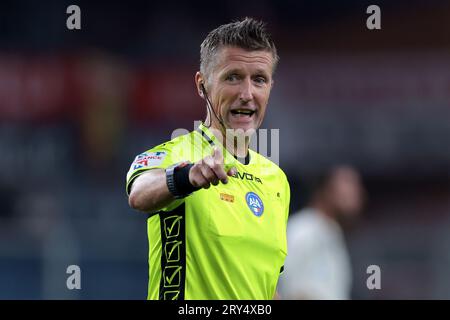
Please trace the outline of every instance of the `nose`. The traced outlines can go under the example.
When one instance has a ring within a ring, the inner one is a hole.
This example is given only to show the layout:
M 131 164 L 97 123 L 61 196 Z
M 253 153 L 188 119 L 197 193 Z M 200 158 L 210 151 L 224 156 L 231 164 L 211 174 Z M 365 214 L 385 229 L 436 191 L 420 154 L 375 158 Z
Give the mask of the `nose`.
M 239 100 L 244 104 L 245 104 L 253 100 L 253 87 L 251 81 L 251 79 L 247 79 L 244 81 L 242 81 L 240 88 Z

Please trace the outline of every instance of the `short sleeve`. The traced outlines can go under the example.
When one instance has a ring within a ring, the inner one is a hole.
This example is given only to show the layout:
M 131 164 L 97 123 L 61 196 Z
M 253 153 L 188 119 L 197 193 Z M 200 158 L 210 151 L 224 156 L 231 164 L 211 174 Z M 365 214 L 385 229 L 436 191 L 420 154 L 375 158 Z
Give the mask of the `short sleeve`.
M 290 186 L 286 176 L 284 174 L 284 186 L 285 204 L 285 208 L 284 206 L 285 214 L 285 222 L 287 226 L 288 221 L 290 206 Z
M 177 148 L 174 148 L 175 143 L 171 142 L 164 143 L 136 156 L 130 167 L 126 177 L 126 192 L 128 196 L 130 195 L 131 187 L 136 178 L 151 169 L 165 169 L 170 166 L 187 159 L 181 159 L 182 156 Z M 161 209 L 160 211 L 170 211 L 177 207 L 184 202 L 184 199 L 179 199 L 172 202 L 166 207 Z
M 283 196 L 284 204 L 283 208 L 284 220 L 285 231 L 287 234 L 287 227 L 289 215 L 290 207 L 290 187 L 289 183 L 285 174 L 283 172 L 283 189 L 282 187 L 283 192 Z M 288 253 L 288 248 L 286 242 L 285 252 Z

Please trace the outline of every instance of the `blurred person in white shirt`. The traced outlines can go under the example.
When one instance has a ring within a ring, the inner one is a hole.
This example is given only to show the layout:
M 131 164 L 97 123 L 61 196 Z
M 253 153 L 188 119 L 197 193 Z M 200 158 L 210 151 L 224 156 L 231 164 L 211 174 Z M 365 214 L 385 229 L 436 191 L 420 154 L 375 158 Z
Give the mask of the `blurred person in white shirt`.
M 365 191 L 359 174 L 353 167 L 341 165 L 332 168 L 322 177 L 318 181 L 307 207 L 296 213 L 289 219 L 287 232 L 288 242 L 288 255 L 285 262 L 285 269 L 280 279 L 279 292 L 281 299 L 343 300 L 350 298 L 352 283 L 352 272 L 350 260 L 341 225 L 352 221 L 359 215 L 363 207 L 365 196 Z

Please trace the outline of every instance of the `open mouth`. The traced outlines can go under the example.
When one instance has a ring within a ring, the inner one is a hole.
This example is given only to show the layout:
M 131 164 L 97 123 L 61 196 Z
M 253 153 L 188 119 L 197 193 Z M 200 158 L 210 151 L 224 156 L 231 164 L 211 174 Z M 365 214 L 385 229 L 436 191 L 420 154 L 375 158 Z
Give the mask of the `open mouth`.
M 237 115 L 250 116 L 250 117 L 256 112 L 251 110 L 245 109 L 237 109 L 235 110 L 231 110 L 231 112 L 233 115 Z

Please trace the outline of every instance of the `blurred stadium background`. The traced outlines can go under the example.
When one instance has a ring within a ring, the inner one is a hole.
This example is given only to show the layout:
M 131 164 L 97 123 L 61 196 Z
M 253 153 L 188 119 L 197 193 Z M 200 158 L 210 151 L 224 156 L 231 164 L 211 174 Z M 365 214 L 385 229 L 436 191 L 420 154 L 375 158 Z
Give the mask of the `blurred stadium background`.
M 199 46 L 208 31 L 220 24 L 245 16 L 261 18 L 267 22 L 279 49 L 281 59 L 264 128 L 280 128 L 280 164 L 289 177 L 292 190 L 292 212 L 304 206 L 308 182 L 332 164 L 343 162 L 353 164 L 361 171 L 369 195 L 367 208 L 357 223 L 346 232 L 354 273 L 353 299 L 413 299 L 450 298 L 450 54 L 450 5 L 448 1 L 271 1 L 267 0 L 214 2 L 201 0 L 192 2 L 108 1 L 21 1 L 1 1 L 0 10 L 0 299 L 145 299 L 147 284 L 147 246 L 145 216 L 132 211 L 128 206 L 125 191 L 125 175 L 135 155 L 169 138 L 175 128 L 193 129 L 193 120 L 202 120 L 206 111 L 203 102 L 197 97 L 193 81 L 199 58 Z M 382 30 L 370 31 L 366 28 L 366 9 L 371 3 L 381 6 Z M 66 9 L 72 3 L 81 7 L 81 31 L 69 31 L 66 27 Z M 66 289 L 66 267 L 72 264 L 80 265 L 82 274 L 81 290 Z M 372 264 L 381 266 L 382 290 L 366 289 L 366 267 Z

